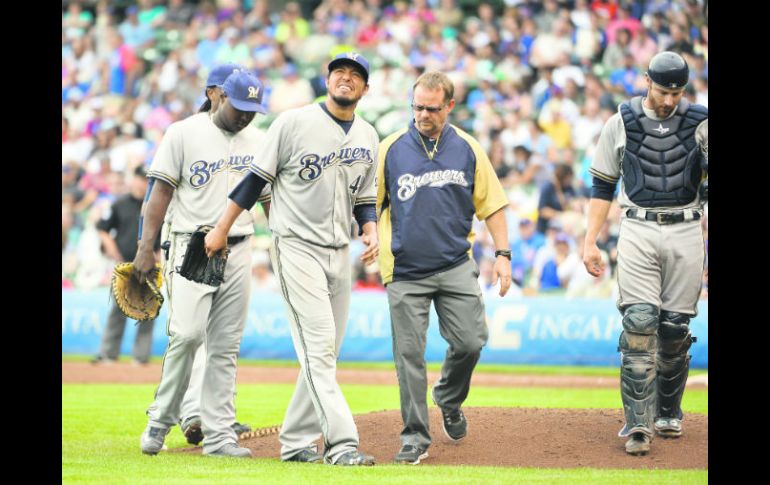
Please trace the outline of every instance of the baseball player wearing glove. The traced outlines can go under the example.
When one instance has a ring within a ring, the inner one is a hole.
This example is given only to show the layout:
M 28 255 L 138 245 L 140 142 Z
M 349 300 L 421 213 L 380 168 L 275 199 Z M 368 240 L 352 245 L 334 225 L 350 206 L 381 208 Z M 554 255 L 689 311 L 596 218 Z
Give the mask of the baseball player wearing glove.
M 511 283 L 510 251 L 505 213 L 508 200 L 485 152 L 471 136 L 446 121 L 455 104 L 453 83 L 445 74 L 431 70 L 421 75 L 414 84 L 412 105 L 414 122 L 383 140 L 379 153 L 377 200 L 379 236 L 383 249 L 378 263 L 387 289 L 392 328 L 393 352 L 399 382 L 403 427 L 400 437 L 402 447 L 395 457 L 396 463 L 417 464 L 428 455 L 427 450 L 431 443 L 426 399 L 427 379 L 424 357 L 431 301 L 436 306 L 441 334 L 449 344 L 440 378 L 431 391 L 433 400 L 441 409 L 444 433 L 455 442 L 466 436 L 468 424 L 461 407 L 469 392 L 471 376 L 488 336 L 483 302 L 478 282 L 479 270 L 470 254 L 473 238 L 472 224 L 474 215 L 485 222 L 497 249 L 493 280 L 500 279 L 500 296 L 506 295 Z
M 619 200 L 622 213 L 618 245 L 619 310 L 623 316 L 619 348 L 621 352 L 621 394 L 626 422 L 618 436 L 628 437 L 625 448 L 630 455 L 648 454 L 654 431 L 663 437 L 676 438 L 682 434 L 682 413 L 680 405 L 688 374 L 690 357 L 687 352 L 695 339 L 690 333 L 689 322 L 696 315 L 704 265 L 704 241 L 701 223 L 703 212 L 699 187 L 707 164 L 708 108 L 687 102 L 683 95 L 690 74 L 685 60 L 674 52 L 662 52 L 652 57 L 646 76 L 648 94 L 623 103 L 603 127 L 590 171 L 593 178 L 583 261 L 589 274 L 599 277 L 605 269 L 596 242 L 597 235 L 607 217 L 617 182 L 622 179 Z
M 203 434 L 201 426 L 200 409 L 201 392 L 205 370 L 206 354 L 204 342 L 197 350 L 193 361 L 192 372 L 189 385 L 182 402 L 180 419 L 179 423 L 182 431 L 188 443 L 198 445 L 203 439 Z M 213 115 L 220 106 L 223 93 L 222 87 L 228 76 L 237 70 L 247 71 L 246 67 L 233 63 L 228 63 L 214 67 L 207 78 L 205 92 L 206 100 L 199 109 L 200 113 L 205 112 Z M 252 431 L 248 425 L 235 422 L 232 426 L 237 436 Z M 205 252 L 201 251 L 197 255 L 205 257 Z M 166 233 L 169 225 L 165 224 L 163 229 Z M 267 206 L 270 202 L 262 202 Z M 169 220 L 169 212 L 165 218 Z
M 111 292 L 117 306 L 124 316 L 139 321 L 153 321 L 158 315 L 162 306 L 164 299 L 160 291 L 162 284 L 162 278 L 160 271 L 156 271 L 156 278 L 150 278 L 141 284 L 135 276 L 133 263 L 119 263 L 114 267 L 111 282 Z M 160 265 L 156 265 L 156 269 L 160 270 Z
M 243 213 L 226 236 L 229 252 L 224 269 L 224 281 L 217 286 L 188 279 L 179 273 L 193 234 L 202 225 L 213 225 L 221 215 L 228 201 L 227 195 L 246 174 L 253 157 L 264 143 L 264 134 L 250 125 L 255 115 L 266 111 L 261 103 L 264 89 L 260 82 L 248 72 L 236 71 L 224 83 L 222 104 L 215 113 L 199 113 L 171 125 L 161 141 L 148 174 L 155 182 L 145 211 L 144 228 L 134 266 L 141 282 L 152 273 L 151 247 L 145 243 L 154 239 L 165 215 L 170 244 L 168 256 L 164 270 L 168 296 L 168 327 L 169 341 L 155 400 L 147 410 L 148 424 L 141 437 L 141 451 L 146 454 L 157 454 L 163 447 L 166 434 L 179 421 L 181 403 L 190 381 L 194 355 L 205 339 L 205 370 L 200 395 L 200 414 L 203 436 L 203 455 L 251 457 L 250 449 L 238 447 L 236 434 L 232 427 L 236 417 L 233 402 L 237 358 L 246 317 L 250 290 L 250 248 L 247 241 L 254 229 L 250 213 Z
M 373 465 L 374 458 L 358 451 L 359 437 L 353 417 L 336 380 L 336 363 L 348 318 L 351 283 L 349 254 L 350 230 L 354 213 L 363 234 L 362 240 L 366 247 L 361 259 L 366 263 L 373 262 L 378 251 L 374 206 L 375 198 L 374 182 L 378 137 L 373 127 L 354 113 L 358 101 L 368 90 L 369 63 L 357 53 L 344 53 L 330 62 L 327 80 L 328 94 L 325 102 L 286 111 L 277 117 L 268 130 L 266 146 L 250 166 L 251 172 L 230 196 L 232 200 L 215 228 L 205 237 L 209 255 L 225 247 L 225 235 L 243 209 L 251 207 L 262 185 L 272 183 L 270 228 L 273 234 L 271 257 L 278 276 L 289 317 L 292 338 L 301 368 L 295 391 L 288 406 L 280 435 L 282 461 L 316 462 L 322 459 L 314 443 L 322 434 L 324 439 L 324 462 L 339 465 Z

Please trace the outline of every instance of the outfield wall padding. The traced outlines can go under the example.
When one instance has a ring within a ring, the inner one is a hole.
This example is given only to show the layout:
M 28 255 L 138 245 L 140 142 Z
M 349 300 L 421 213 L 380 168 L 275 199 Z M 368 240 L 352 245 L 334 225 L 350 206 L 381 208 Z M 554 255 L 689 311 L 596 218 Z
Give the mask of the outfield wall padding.
M 482 351 L 481 362 L 492 363 L 585 365 L 619 365 L 618 340 L 622 328 L 620 315 L 613 300 L 581 299 L 567 299 L 562 297 L 500 298 L 495 296 L 485 298 L 489 335 L 488 345 Z M 391 328 L 386 294 L 379 292 L 353 293 L 347 331 L 340 358 L 345 361 L 392 361 Z M 286 313 L 280 294 L 253 292 L 241 348 L 241 357 L 260 359 L 296 359 L 287 323 Z M 107 287 L 90 291 L 62 291 L 62 353 L 67 354 L 97 354 L 100 338 L 110 307 Z M 692 356 L 691 367 L 708 368 L 708 302 L 700 301 L 697 316 L 691 322 L 692 333 L 698 338 L 690 350 Z M 430 362 L 442 362 L 448 346 L 439 333 L 437 315 L 432 307 L 425 359 Z M 168 340 L 166 332 L 167 315 L 165 304 L 153 330 L 152 355 L 163 356 Z M 121 347 L 121 354 L 130 355 L 136 329 L 133 320 L 129 320 Z

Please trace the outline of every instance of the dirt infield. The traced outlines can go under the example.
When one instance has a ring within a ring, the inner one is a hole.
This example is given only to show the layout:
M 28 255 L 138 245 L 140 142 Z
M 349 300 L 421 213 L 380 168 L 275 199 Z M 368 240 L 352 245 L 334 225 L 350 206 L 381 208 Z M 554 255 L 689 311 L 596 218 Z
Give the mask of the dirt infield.
M 685 434 L 677 440 L 653 439 L 650 455 L 632 458 L 623 451 L 623 439 L 615 437 L 623 422 L 622 410 L 583 409 L 488 408 L 474 407 L 464 408 L 469 424 L 468 436 L 459 442 L 452 442 L 442 433 L 440 411 L 431 404 L 430 419 L 433 441 L 428 457 L 420 465 L 479 465 L 557 468 L 593 467 L 597 468 L 708 469 L 708 415 L 689 414 L 684 421 Z M 391 463 L 399 448 L 399 435 L 402 425 L 399 411 L 388 410 L 355 416 L 361 441 L 361 449 L 374 455 L 378 463 Z M 62 362 L 62 383 L 157 383 L 160 375 L 160 365 L 135 366 L 125 363 L 97 366 L 86 363 Z M 618 387 L 618 378 L 573 376 L 532 376 L 476 373 L 473 378 L 473 385 L 517 387 Z M 298 368 L 261 367 L 241 366 L 238 371 L 238 383 L 295 383 Z M 338 381 L 342 383 L 397 385 L 394 371 L 343 370 L 338 370 Z M 278 458 L 280 447 L 276 434 L 242 440 L 241 445 L 251 449 L 255 457 Z M 699 376 L 688 381 L 688 387 L 707 388 L 707 376 Z M 184 453 L 200 453 L 201 447 L 172 450 Z M 435 373 L 429 373 L 430 380 L 437 377 Z
M 468 407 L 464 409 L 469 425 L 468 436 L 459 442 L 452 442 L 443 434 L 439 409 L 430 405 L 430 425 L 433 442 L 429 450 L 429 457 L 420 463 L 426 465 L 470 465 L 563 468 L 589 467 L 600 468 L 690 469 L 695 468 L 708 469 L 708 416 L 689 414 L 684 422 L 685 432 L 678 440 L 653 439 L 651 453 L 643 457 L 633 457 L 626 454 L 623 447 L 624 439 L 615 437 L 623 422 L 621 410 L 505 408 Z M 399 411 L 382 411 L 355 416 L 360 438 L 360 449 L 373 455 L 378 463 L 391 463 L 400 446 L 399 435 L 402 425 Z M 275 458 L 281 454 L 277 434 L 267 436 L 242 440 L 240 445 L 250 448 L 255 457 Z M 182 452 L 200 453 L 201 447 L 178 450 Z M 322 449 L 320 439 L 318 445 Z
M 159 364 L 151 364 L 143 366 L 137 366 L 122 362 L 109 365 L 94 365 L 84 362 L 62 362 L 62 383 L 151 383 L 156 385 L 159 381 L 161 368 Z M 477 372 L 473 374 L 472 385 L 499 387 L 562 387 L 597 388 L 618 387 L 620 377 L 605 377 L 548 375 L 531 375 L 488 373 Z M 237 377 L 237 384 L 266 383 L 295 383 L 300 369 L 289 367 L 269 367 L 239 366 Z M 395 370 L 370 370 L 338 369 L 338 382 L 344 384 L 397 385 Z M 687 387 L 707 388 L 707 376 L 695 376 L 688 379 Z M 439 377 L 437 372 L 428 372 L 428 381 L 434 381 Z

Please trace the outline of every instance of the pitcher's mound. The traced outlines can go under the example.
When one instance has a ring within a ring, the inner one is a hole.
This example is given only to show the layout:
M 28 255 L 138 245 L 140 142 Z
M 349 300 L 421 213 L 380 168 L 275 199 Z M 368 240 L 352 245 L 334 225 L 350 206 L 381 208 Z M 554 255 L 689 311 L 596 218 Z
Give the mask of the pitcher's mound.
M 616 436 L 623 425 L 622 410 L 507 408 L 470 407 L 463 409 L 469 424 L 467 437 L 458 442 L 451 442 L 443 432 L 440 412 L 437 407 L 430 406 L 430 426 L 433 442 L 428 451 L 429 457 L 421 461 L 420 465 L 470 465 L 557 468 L 591 467 L 595 468 L 708 469 L 708 415 L 688 414 L 683 421 L 684 434 L 678 439 L 653 438 L 650 454 L 638 457 L 627 455 L 624 450 L 625 439 Z M 374 456 L 378 464 L 390 464 L 400 447 L 399 434 L 402 428 L 400 412 L 390 410 L 354 416 L 360 438 L 360 450 Z M 255 457 L 279 458 L 280 446 L 277 433 L 240 440 L 240 445 L 251 449 Z M 198 447 L 178 450 L 184 452 L 201 452 Z M 324 449 L 319 439 L 319 450 Z

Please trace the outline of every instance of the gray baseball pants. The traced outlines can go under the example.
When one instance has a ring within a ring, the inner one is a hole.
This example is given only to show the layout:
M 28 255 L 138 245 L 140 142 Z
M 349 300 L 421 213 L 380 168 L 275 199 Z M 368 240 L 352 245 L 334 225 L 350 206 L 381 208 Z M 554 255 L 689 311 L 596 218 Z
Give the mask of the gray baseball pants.
M 427 380 L 425 354 L 430 305 L 434 303 L 439 320 L 439 332 L 449 344 L 442 367 L 440 380 L 433 386 L 436 404 L 444 410 L 451 411 L 459 409 L 469 393 L 471 375 L 480 357 L 481 350 L 488 340 L 488 334 L 482 297 L 478 281 L 479 271 L 475 261 L 470 260 L 449 270 L 418 280 L 390 282 L 387 287 L 392 329 L 394 359 L 399 383 L 401 412 L 404 425 L 400 437 L 402 445 L 411 444 L 427 450 L 432 442 L 429 431 L 428 409 L 426 400 Z
M 292 237 L 279 237 L 274 235 L 270 253 L 280 284 L 287 312 L 293 344 L 300 364 L 300 374 L 286 413 L 279 437 L 281 444 L 281 459 L 286 460 L 306 448 L 314 448 L 319 437 L 324 436 L 324 457 L 333 463 L 344 453 L 357 449 L 359 442 L 358 432 L 350 409 L 336 380 L 336 363 L 342 343 L 348 318 L 351 286 L 351 276 L 348 247 L 336 248 L 320 247 Z
M 200 417 L 200 402 L 204 376 L 205 372 L 206 354 L 206 349 L 205 344 L 201 344 L 195 353 L 189 384 L 182 402 L 180 416 L 182 423 L 187 419 L 197 416 Z
M 619 294 L 618 307 L 623 308 L 636 303 L 646 303 L 654 305 L 663 310 L 691 315 L 697 315 L 697 304 L 701 290 L 705 256 L 705 249 L 701 221 L 695 220 L 680 223 L 659 225 L 656 221 L 644 221 L 624 216 L 621 220 L 620 233 L 618 244 L 618 278 Z
M 169 299 L 168 344 L 164 359 L 160 383 L 153 402 L 147 411 L 150 426 L 168 428 L 176 424 L 180 417 L 181 404 L 190 381 L 194 356 L 203 342 L 206 347 L 204 372 L 200 395 L 200 413 L 202 424 L 204 453 L 214 452 L 227 443 L 237 444 L 237 437 L 231 426 L 235 421 L 234 395 L 237 359 L 246 318 L 250 291 L 250 247 L 246 240 L 231 246 L 225 270 L 225 281 L 218 288 L 190 281 L 178 275 L 174 269 L 181 265 L 190 235 L 172 233 L 169 261 L 174 262 L 165 268 Z

